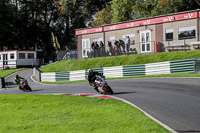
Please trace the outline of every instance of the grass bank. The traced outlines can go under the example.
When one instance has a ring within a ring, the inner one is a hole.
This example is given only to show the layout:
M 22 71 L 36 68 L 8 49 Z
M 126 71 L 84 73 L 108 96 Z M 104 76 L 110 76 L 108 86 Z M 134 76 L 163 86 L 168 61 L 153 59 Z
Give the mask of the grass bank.
M 15 72 L 20 71 L 25 69 L 26 68 L 22 68 L 18 69 L 10 69 L 4 70 L 0 70 L 0 77 L 5 77 Z
M 28 132 L 34 133 L 43 132 L 43 133 L 54 132 L 58 133 L 65 132 L 88 133 L 98 133 L 103 132 L 112 133 L 127 133 L 131 132 L 154 133 L 167 133 L 169 132 L 158 124 L 147 117 L 142 113 L 138 110 L 127 104 L 117 100 L 105 99 L 82 97 L 60 95 L 58 96 L 52 95 L 28 95 L 24 94 L 22 95 L 0 95 L 0 126 L 1 124 L 0 132 L 4 133 L 7 132 L 23 133 Z
M 91 59 L 73 60 L 62 61 L 46 66 L 40 68 L 41 71 L 44 72 L 64 72 L 69 71 L 82 70 L 92 68 L 97 68 L 103 66 L 103 67 L 116 66 L 128 65 L 143 64 L 158 62 L 168 61 L 179 60 L 187 59 L 196 58 L 200 57 L 200 51 L 198 50 L 194 51 L 172 52 L 159 53 L 155 54 L 147 54 L 133 55 L 125 56 L 109 57 L 95 58 Z

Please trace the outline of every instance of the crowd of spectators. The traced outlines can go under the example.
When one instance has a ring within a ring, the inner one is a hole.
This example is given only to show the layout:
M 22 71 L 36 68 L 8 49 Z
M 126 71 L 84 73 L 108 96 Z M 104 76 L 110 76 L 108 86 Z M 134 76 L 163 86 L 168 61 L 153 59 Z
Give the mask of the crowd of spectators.
M 112 56 L 126 54 L 124 55 L 129 54 L 130 46 L 130 38 L 131 37 L 127 36 L 126 37 L 125 43 L 123 40 L 119 39 L 120 40 L 115 40 L 113 44 L 112 43 L 111 41 L 108 41 L 108 45 L 107 43 L 108 49 L 105 48 L 105 44 L 101 41 L 100 40 L 99 44 L 96 42 L 92 42 L 91 46 L 92 50 L 92 51 L 87 53 L 89 58 L 90 57 L 93 58 L 93 57 L 97 57 Z

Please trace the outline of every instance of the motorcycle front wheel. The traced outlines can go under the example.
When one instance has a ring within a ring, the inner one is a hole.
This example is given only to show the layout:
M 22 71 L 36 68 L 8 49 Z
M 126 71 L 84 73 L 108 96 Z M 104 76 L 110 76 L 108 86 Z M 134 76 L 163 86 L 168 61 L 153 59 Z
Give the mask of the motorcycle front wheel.
M 26 85 L 26 90 L 32 91 L 32 90 L 29 85 Z
M 104 88 L 105 92 L 109 94 L 113 94 L 113 91 L 109 85 L 105 85 Z

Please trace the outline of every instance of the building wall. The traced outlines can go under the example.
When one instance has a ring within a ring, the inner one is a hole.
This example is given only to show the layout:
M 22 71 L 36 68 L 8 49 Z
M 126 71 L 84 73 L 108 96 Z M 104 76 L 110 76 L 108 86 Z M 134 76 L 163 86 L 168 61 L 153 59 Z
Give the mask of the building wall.
M 141 39 L 141 33 L 144 31 L 150 31 L 151 35 L 151 50 L 150 52 L 144 52 L 146 53 L 154 53 L 155 51 L 155 41 L 159 41 L 161 45 L 161 52 L 163 52 L 168 51 L 167 46 L 171 45 L 173 46 L 178 45 L 189 46 L 190 42 L 195 42 L 200 41 L 200 17 L 200 12 L 198 11 L 196 12 L 190 11 L 193 12 L 193 15 L 190 14 L 190 12 L 180 13 L 180 16 L 178 13 L 173 15 L 166 15 L 166 17 L 155 17 L 155 20 L 151 19 L 147 19 L 147 24 L 144 20 L 138 21 L 134 21 L 134 22 L 136 26 L 131 26 L 130 28 L 130 22 L 125 22 L 121 24 L 116 24 L 103 26 L 103 30 L 102 31 L 97 33 L 89 34 L 90 33 L 89 31 L 87 35 L 86 32 L 82 35 L 78 35 L 78 49 L 80 54 L 79 58 L 82 58 L 82 52 L 81 54 L 82 44 L 82 39 L 90 39 L 90 44 L 91 46 L 92 39 L 95 38 L 103 38 L 106 48 L 107 52 L 109 50 L 108 45 L 109 38 L 114 36 L 116 41 L 117 40 L 122 39 L 122 36 L 125 35 L 130 34 L 134 34 L 135 36 L 135 44 L 130 46 L 130 48 L 135 48 L 136 50 L 136 54 L 141 54 L 145 53 L 141 53 L 141 43 L 140 45 Z M 187 27 L 189 26 L 196 26 L 196 38 L 183 40 L 178 40 L 178 31 L 180 27 Z M 173 41 L 166 41 L 166 35 L 165 33 L 166 29 L 173 29 Z M 190 50 L 194 50 L 195 49 L 192 45 L 191 47 L 187 47 L 189 51 Z M 177 49 L 184 50 L 184 48 L 182 47 L 177 47 Z M 154 21 L 154 22 L 163 21 L 160 23 L 150 23 Z M 124 28 L 123 26 L 126 26 L 129 25 L 129 28 Z M 196 14 L 198 13 L 199 14 L 195 16 L 195 12 Z M 124 29 L 121 29 L 122 26 Z
M 182 43 L 180 44 L 184 43 L 184 40 L 178 40 L 178 29 L 181 27 L 192 26 L 196 26 L 196 35 L 197 37 L 198 28 L 197 23 L 197 19 L 190 19 L 192 20 L 177 21 L 168 23 L 164 23 L 163 26 L 163 37 L 165 41 L 165 30 L 168 29 L 172 28 L 174 31 L 173 36 L 174 40 L 169 42 L 170 44 L 174 44 L 174 45 L 178 44 Z M 193 39 L 187 39 L 185 40 L 185 44 L 188 44 L 192 41 L 197 41 L 197 38 Z M 167 46 L 168 44 L 168 42 L 164 42 L 164 45 Z
M 1 55 L 0 60 L 0 67 L 3 67 L 3 54 L 7 54 L 7 60 L 4 60 L 4 62 L 8 65 L 4 65 L 4 67 L 14 68 L 18 67 L 16 65 L 17 56 L 17 52 L 15 51 L 9 51 L 11 52 L 4 51 L 6 52 L 3 51 L 1 52 L 0 53 L 0 57 Z M 12 54 L 12 59 L 11 57 Z
M 78 42 L 77 51 L 78 49 L 78 59 L 81 59 L 82 57 L 82 35 L 78 35 L 80 36 L 77 36 Z
M 94 34 L 90 34 L 82 35 L 82 39 L 85 39 L 90 38 L 91 40 L 89 41 L 92 41 L 92 38 L 103 38 L 103 33 L 92 33 Z
M 17 54 L 17 66 L 36 66 L 37 64 L 37 59 L 36 61 L 37 57 L 35 56 L 37 56 L 35 51 L 18 51 Z M 19 53 L 25 53 L 25 59 L 20 59 L 19 57 Z M 33 53 L 34 54 L 34 58 L 32 59 L 28 59 L 28 53 Z
M 198 37 L 198 41 L 200 41 L 200 18 L 197 19 L 198 27 L 198 32 L 197 33 Z

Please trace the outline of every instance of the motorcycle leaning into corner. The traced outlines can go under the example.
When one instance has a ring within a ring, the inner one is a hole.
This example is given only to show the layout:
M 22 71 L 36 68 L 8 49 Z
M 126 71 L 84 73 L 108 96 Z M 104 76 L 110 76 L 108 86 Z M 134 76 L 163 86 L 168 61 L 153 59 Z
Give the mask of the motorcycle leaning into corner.
M 96 91 L 101 94 L 113 94 L 113 90 L 111 88 L 107 83 L 106 78 L 105 80 L 105 76 L 103 76 L 103 74 L 96 72 L 95 72 L 91 69 L 89 69 L 88 74 L 88 80 L 90 85 L 93 86 Z M 95 76 L 98 75 L 97 77 Z
M 17 84 L 18 86 L 19 84 L 19 89 L 24 92 L 27 91 L 32 91 L 31 87 L 28 85 L 27 79 L 25 79 L 17 75 L 16 74 L 15 81 Z
M 102 94 L 113 94 L 113 91 L 109 85 L 108 86 L 106 79 L 105 81 L 105 76 L 100 76 L 96 78 L 95 83 L 98 88 L 97 88 L 99 93 Z

